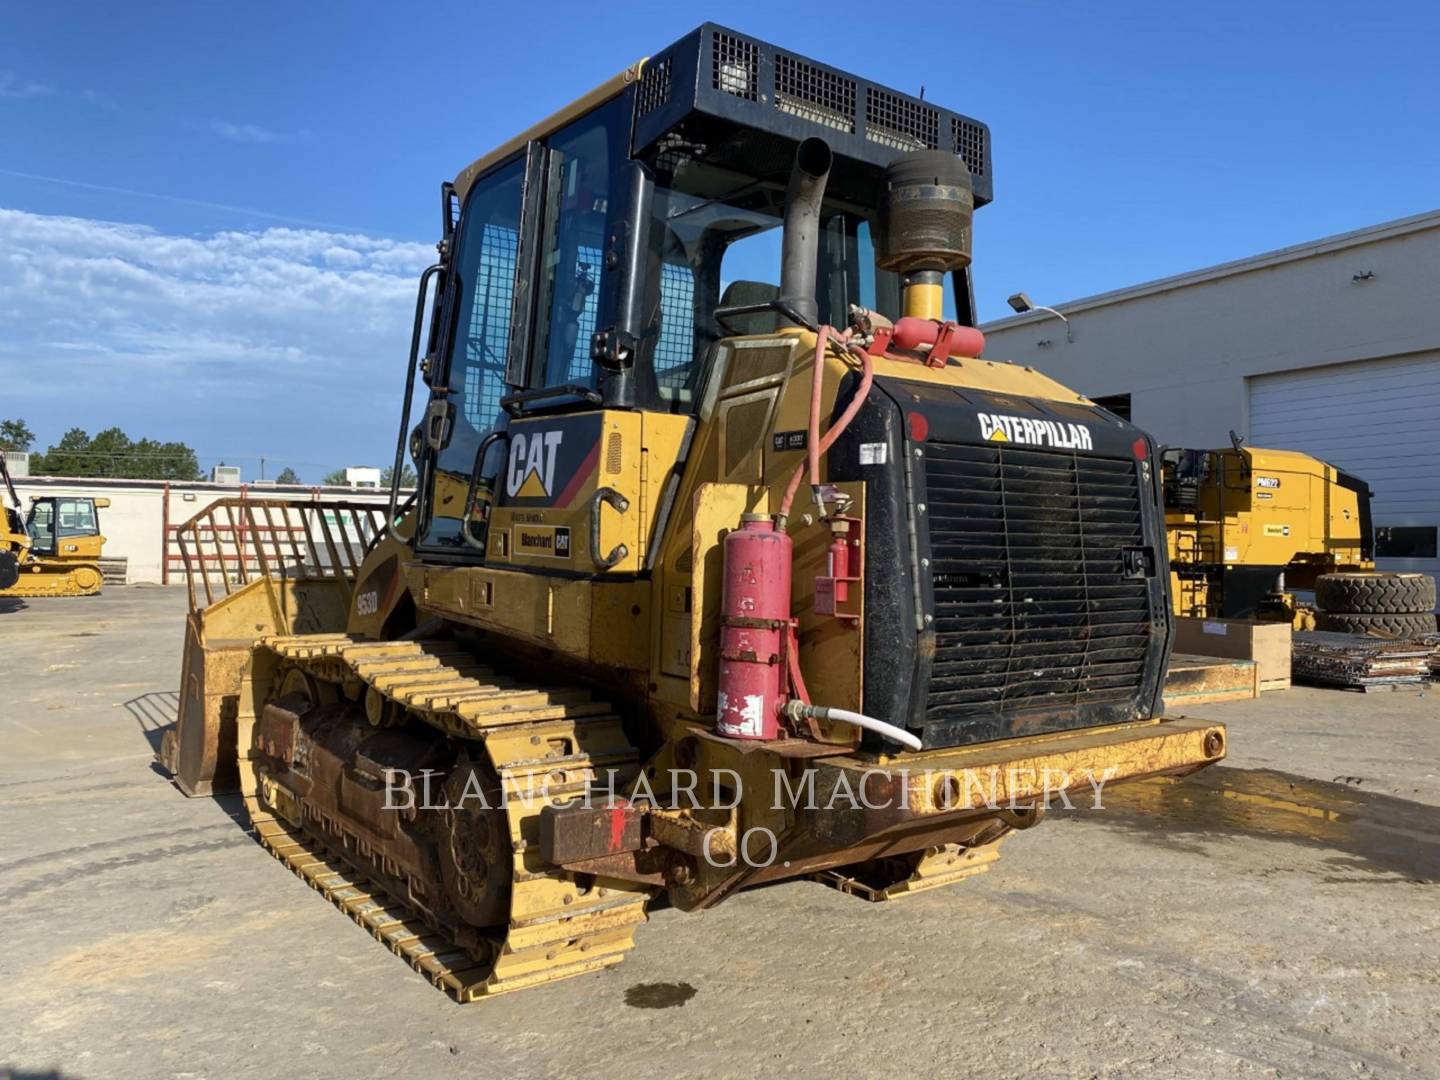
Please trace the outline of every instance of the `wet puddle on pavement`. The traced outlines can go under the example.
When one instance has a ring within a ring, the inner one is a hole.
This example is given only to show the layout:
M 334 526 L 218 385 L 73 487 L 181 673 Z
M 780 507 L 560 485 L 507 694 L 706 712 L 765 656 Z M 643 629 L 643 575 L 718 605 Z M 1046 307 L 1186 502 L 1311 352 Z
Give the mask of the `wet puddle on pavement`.
M 1089 817 L 1171 846 L 1195 848 L 1194 841 L 1213 837 L 1250 836 L 1298 843 L 1331 849 L 1348 857 L 1343 868 L 1418 883 L 1440 883 L 1440 808 L 1344 784 L 1321 781 L 1268 769 L 1249 770 L 1215 766 L 1183 778 L 1159 777 L 1104 790 L 1104 809 L 1095 811 L 1079 800 L 1075 811 L 1055 815 L 1072 819 Z M 1324 879 L 1336 883 L 1356 880 L 1352 875 Z
M 625 992 L 625 1002 L 628 1006 L 645 1009 L 661 1009 L 682 1006 L 697 994 L 695 988 L 687 983 L 656 982 L 638 984 L 628 987 Z

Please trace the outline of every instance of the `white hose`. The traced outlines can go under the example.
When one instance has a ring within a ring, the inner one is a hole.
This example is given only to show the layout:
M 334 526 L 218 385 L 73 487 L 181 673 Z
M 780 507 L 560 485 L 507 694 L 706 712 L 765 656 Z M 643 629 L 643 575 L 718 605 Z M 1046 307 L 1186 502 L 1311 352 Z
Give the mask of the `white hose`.
M 919 751 L 922 747 L 921 740 L 911 733 L 899 727 L 863 714 L 844 709 L 815 705 L 801 705 L 804 714 L 815 719 L 837 721 L 859 727 L 882 735 L 903 745 L 912 750 Z

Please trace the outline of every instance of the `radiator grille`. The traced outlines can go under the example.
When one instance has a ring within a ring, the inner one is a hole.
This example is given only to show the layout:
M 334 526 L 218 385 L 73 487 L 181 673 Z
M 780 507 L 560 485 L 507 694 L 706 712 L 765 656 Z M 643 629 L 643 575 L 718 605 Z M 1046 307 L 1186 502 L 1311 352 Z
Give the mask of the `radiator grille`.
M 937 646 L 926 713 L 934 721 L 1035 709 L 1056 709 L 1132 699 L 1141 687 L 1149 638 L 1150 613 L 1147 581 L 1125 576 L 1122 549 L 1143 545 L 1141 509 L 1134 462 L 997 446 L 931 444 L 927 446 L 926 484 L 931 538 Z

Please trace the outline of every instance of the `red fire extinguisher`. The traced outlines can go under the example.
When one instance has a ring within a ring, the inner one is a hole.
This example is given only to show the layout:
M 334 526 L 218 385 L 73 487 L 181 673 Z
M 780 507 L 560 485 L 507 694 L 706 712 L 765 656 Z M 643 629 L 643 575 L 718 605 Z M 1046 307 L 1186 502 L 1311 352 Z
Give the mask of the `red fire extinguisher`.
M 720 658 L 716 731 L 722 736 L 739 739 L 774 740 L 780 736 L 780 714 L 785 698 L 785 643 L 790 621 L 792 540 L 768 515 L 743 515 L 741 528 L 730 533 L 724 541 L 724 576 L 720 641 Z

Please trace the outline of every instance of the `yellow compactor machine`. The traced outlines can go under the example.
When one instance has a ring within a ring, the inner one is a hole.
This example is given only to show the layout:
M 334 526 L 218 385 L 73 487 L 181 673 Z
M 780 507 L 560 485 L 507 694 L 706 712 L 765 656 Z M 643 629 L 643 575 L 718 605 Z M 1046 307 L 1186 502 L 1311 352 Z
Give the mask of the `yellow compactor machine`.
M 990 134 L 981 122 L 709 24 L 473 163 L 442 187 L 440 261 L 423 276 L 404 400 L 418 377 L 429 397 L 412 432 L 407 404 L 400 431 L 419 472 L 418 493 L 374 536 L 317 507 L 312 545 L 254 503 L 223 508 L 192 530 L 225 574 L 223 593 L 203 593 L 189 619 L 180 721 L 162 752 L 186 792 L 239 786 L 258 835 L 274 855 L 438 985 L 465 1000 L 591 971 L 621 959 L 652 897 L 703 909 L 748 886 L 805 876 L 881 901 L 984 871 L 1007 833 L 1033 825 L 1061 791 L 1089 806 L 1104 785 L 1197 769 L 1224 756 L 1223 725 L 1162 718 L 1160 694 L 1172 630 L 1158 464 L 1150 437 L 1031 368 L 979 358 L 969 279 L 971 210 L 992 198 Z
M 33 499 L 27 515 L 1 456 L 0 477 L 3 481 L 0 503 L 5 503 L 0 520 L 0 599 L 13 597 L 82 596 L 100 593 L 103 577 L 99 561 L 105 538 L 99 530 L 98 510 L 110 506 L 107 498 L 49 496 Z

